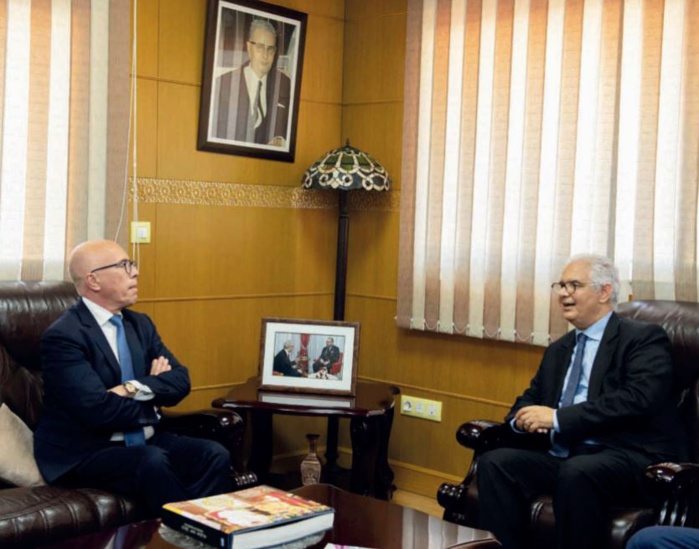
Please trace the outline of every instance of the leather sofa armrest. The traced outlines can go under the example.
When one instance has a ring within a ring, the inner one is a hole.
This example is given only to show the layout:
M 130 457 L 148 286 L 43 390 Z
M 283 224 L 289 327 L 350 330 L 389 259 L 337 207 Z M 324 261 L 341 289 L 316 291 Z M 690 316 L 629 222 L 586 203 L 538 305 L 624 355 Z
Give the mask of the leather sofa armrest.
M 542 449 L 551 445 L 547 434 L 537 434 L 515 433 L 507 424 L 488 420 L 472 420 L 461 425 L 456 434 L 457 440 L 462 446 L 472 449 L 477 455 L 494 448 L 503 447 L 512 447 L 526 449 Z
M 692 501 L 696 499 L 699 480 L 699 465 L 692 463 L 680 463 L 664 462 L 648 466 L 645 472 L 645 478 L 653 494 L 657 496 L 661 503 L 658 509 L 658 524 L 670 526 L 698 526 L 698 517 L 690 515 Z
M 226 410 L 207 409 L 193 412 L 177 412 L 166 410 L 161 411 L 161 420 L 158 427 L 162 429 L 180 434 L 201 438 L 208 438 L 219 442 L 229 440 L 238 431 L 244 428 L 243 420 L 237 413 Z
M 242 418 L 234 411 L 213 408 L 191 412 L 176 412 L 168 410 L 161 410 L 161 420 L 157 428 L 180 434 L 197 438 L 205 438 L 218 442 L 227 448 L 230 452 L 233 466 L 232 479 L 236 489 L 244 488 L 257 484 L 258 480 L 254 473 L 241 473 L 244 469 L 243 458 L 243 447 L 245 427 Z

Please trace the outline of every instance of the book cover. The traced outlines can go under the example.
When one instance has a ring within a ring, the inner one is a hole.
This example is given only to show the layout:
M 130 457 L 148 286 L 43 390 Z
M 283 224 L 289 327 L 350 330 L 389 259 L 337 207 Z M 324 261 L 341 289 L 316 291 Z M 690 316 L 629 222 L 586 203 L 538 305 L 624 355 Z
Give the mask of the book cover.
M 331 528 L 334 520 L 334 510 L 327 506 L 278 489 L 263 485 L 240 491 L 180 502 L 170 503 L 163 506 L 162 519 L 163 524 L 216 547 L 224 549 L 253 549 L 296 540 Z

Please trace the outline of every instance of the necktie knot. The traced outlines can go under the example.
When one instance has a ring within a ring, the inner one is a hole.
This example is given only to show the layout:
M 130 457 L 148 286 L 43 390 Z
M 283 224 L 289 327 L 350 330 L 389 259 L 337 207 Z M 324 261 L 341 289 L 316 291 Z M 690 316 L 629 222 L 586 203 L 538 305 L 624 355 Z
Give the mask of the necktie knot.
M 117 327 L 117 329 L 122 328 L 123 330 L 123 320 L 121 316 L 119 315 L 113 315 L 108 321 Z

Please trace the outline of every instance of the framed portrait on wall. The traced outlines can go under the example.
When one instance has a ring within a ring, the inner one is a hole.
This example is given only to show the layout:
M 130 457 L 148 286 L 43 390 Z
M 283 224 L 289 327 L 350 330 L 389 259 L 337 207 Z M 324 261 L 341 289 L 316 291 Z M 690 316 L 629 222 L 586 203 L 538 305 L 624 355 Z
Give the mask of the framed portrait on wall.
M 198 138 L 198 150 L 294 162 L 299 98 L 304 50 L 307 14 L 256 0 L 208 0 Z
M 360 324 L 355 322 L 328 321 L 273 318 L 262 318 L 262 324 L 260 362 L 261 389 L 265 390 L 344 395 L 354 395 L 357 375 Z

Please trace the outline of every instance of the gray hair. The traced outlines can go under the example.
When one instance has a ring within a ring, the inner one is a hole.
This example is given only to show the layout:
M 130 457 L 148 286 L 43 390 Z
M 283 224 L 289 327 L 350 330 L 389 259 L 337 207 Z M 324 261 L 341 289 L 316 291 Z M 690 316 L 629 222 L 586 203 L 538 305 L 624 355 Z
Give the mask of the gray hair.
M 620 291 L 620 283 L 618 271 L 612 260 L 605 256 L 594 254 L 580 254 L 570 258 L 568 264 L 579 261 L 586 263 L 591 267 L 590 276 L 592 286 L 599 290 L 603 285 L 610 284 L 611 286 L 610 302 L 613 306 L 617 304 Z
M 286 340 L 284 343 L 284 348 L 286 349 L 294 347 L 294 344 L 292 340 Z
M 256 30 L 263 30 L 272 34 L 276 40 L 277 36 L 277 32 L 274 26 L 267 20 L 263 19 L 256 18 L 251 21 L 249 31 L 249 38 L 251 38 Z

